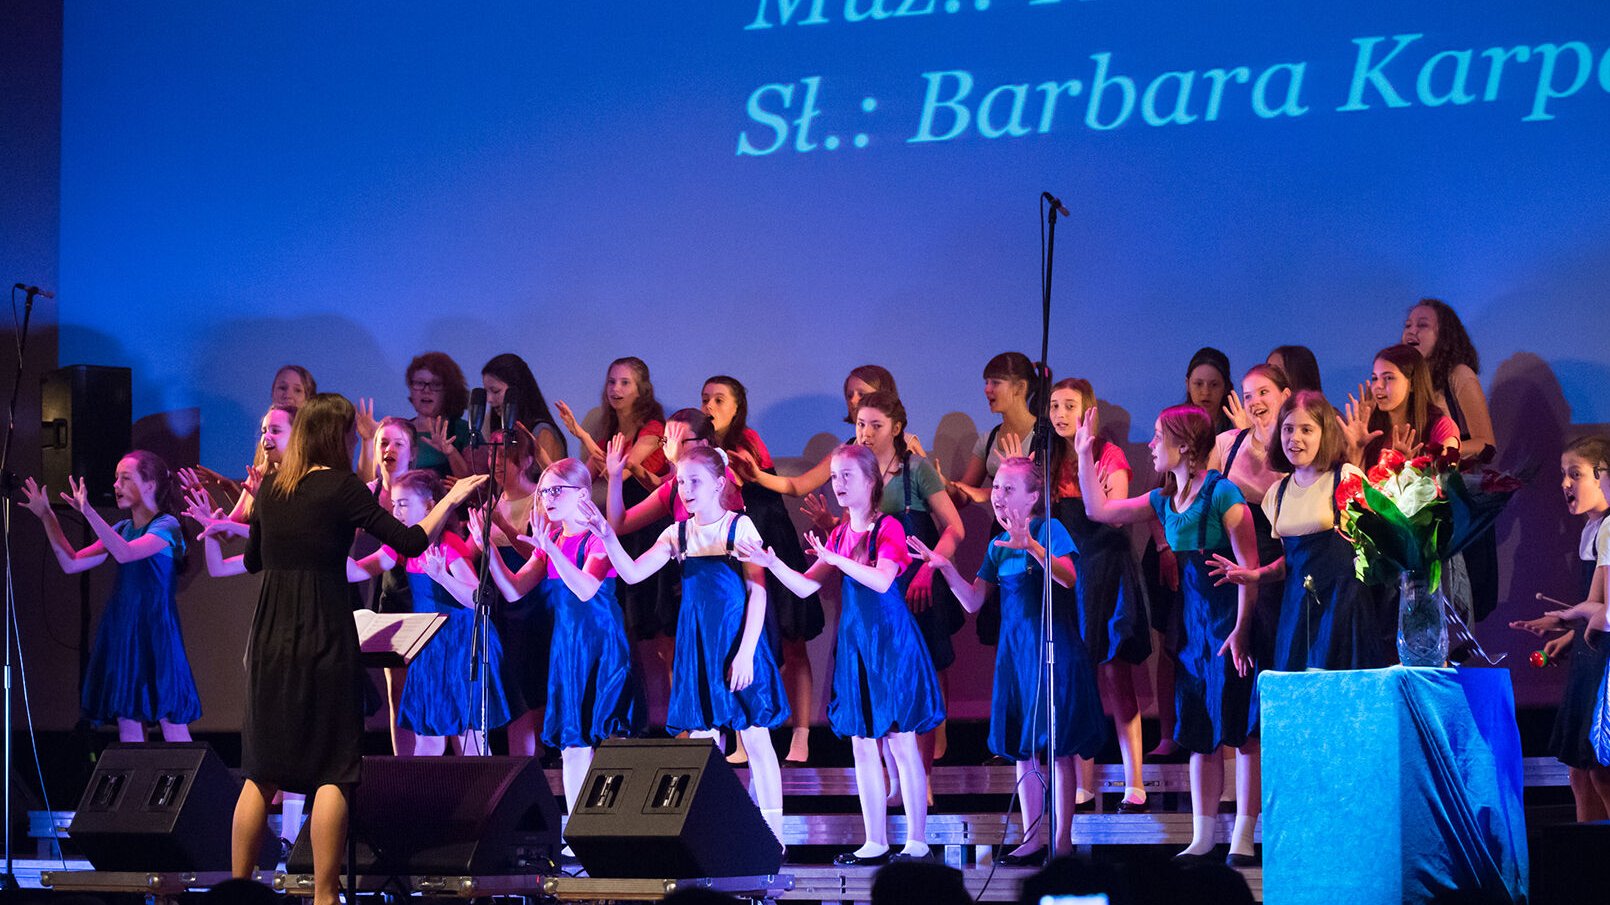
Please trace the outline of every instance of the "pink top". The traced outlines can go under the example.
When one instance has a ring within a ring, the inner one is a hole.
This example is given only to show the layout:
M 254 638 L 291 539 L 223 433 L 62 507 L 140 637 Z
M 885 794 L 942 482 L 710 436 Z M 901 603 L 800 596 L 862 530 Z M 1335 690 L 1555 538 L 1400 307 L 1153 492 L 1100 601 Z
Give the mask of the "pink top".
M 751 428 L 745 428 L 739 447 L 751 452 L 759 468 L 768 469 L 775 465 L 767 447 L 758 434 Z
M 868 532 L 855 532 L 847 519 L 836 527 L 829 536 L 827 547 L 835 552 L 865 563 L 874 564 L 880 559 L 887 559 L 896 562 L 902 571 L 908 566 L 911 560 L 904 528 L 897 518 L 884 516 L 878 526 L 878 544 L 876 555 L 869 560 L 865 557 L 865 548 Z
M 644 459 L 641 466 L 648 472 L 655 475 L 665 475 L 670 469 L 670 463 L 663 451 L 664 421 L 653 420 L 644 424 L 639 430 L 634 440 L 634 444 L 647 437 L 659 439 L 663 442 L 660 447 Z
M 1096 458 L 1097 476 L 1108 476 L 1123 473 L 1132 475 L 1132 469 L 1122 448 L 1117 444 L 1109 441 L 1102 443 Z M 1065 455 L 1062 459 L 1058 475 L 1056 477 L 1056 497 L 1060 499 L 1073 498 L 1081 498 L 1081 493 L 1077 478 L 1077 458 L 1072 455 Z
M 449 567 L 458 560 L 472 561 L 474 554 L 466 542 L 451 532 L 443 532 L 438 544 L 444 549 L 446 563 Z M 424 555 L 407 559 L 405 564 L 406 572 L 414 574 L 425 574 Z M 383 546 L 385 553 L 394 559 L 398 558 L 397 552 L 389 546 Z
M 607 557 L 602 540 L 588 531 L 576 535 L 568 536 L 559 533 L 556 538 L 561 553 L 571 562 L 576 562 L 578 547 L 586 547 L 583 561 L 583 569 L 588 560 L 598 557 Z M 546 564 L 546 577 L 552 579 L 560 579 L 556 565 L 550 556 Z M 611 566 L 604 577 L 616 577 L 616 571 Z

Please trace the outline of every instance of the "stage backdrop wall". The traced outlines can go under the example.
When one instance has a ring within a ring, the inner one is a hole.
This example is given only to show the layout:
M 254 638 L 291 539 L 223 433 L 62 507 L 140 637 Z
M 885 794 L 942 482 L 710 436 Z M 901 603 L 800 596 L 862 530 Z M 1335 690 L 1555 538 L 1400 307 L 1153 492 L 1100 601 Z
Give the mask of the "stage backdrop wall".
M 1282 342 L 1311 345 L 1335 400 L 1366 375 L 1374 350 L 1396 341 L 1405 309 L 1420 295 L 1440 295 L 1460 309 L 1482 353 L 1506 464 L 1537 460 L 1545 471 L 1501 528 L 1508 601 L 1567 588 L 1573 534 L 1551 482 L 1559 445 L 1574 429 L 1610 420 L 1604 310 L 1610 182 L 1601 144 L 1610 130 L 1610 24 L 1597 0 L 1516 3 L 1184 4 L 1136 0 L 750 0 L 696 3 L 482 3 L 464 11 L 417 3 L 223 5 L 194 2 L 66 5 L 61 158 L 61 361 L 132 366 L 137 416 L 168 415 L 163 426 L 220 471 L 244 468 L 277 365 L 305 363 L 325 388 L 376 399 L 381 412 L 405 411 L 404 365 L 417 351 L 444 349 L 471 371 L 503 350 L 526 355 L 549 396 L 592 409 L 610 358 L 642 355 L 667 406 L 694 404 L 705 376 L 730 372 L 749 385 L 753 423 L 785 461 L 845 433 L 838 387 L 848 367 L 874 360 L 896 372 L 915 430 L 953 470 L 988 421 L 979 371 L 996 351 L 1038 348 L 1042 189 L 1061 195 L 1073 213 L 1059 228 L 1050 362 L 1058 374 L 1091 376 L 1137 463 L 1155 411 L 1181 398 L 1185 360 L 1204 343 L 1227 350 L 1238 374 Z M 202 648 L 208 726 L 238 723 L 239 641 L 249 616 L 248 583 L 197 580 L 185 594 L 192 651 Z M 959 714 L 983 714 L 989 651 L 969 646 L 955 687 Z M 1522 700 L 1550 698 L 1555 679 L 1522 676 Z M 1493 644 L 1523 653 L 1530 645 L 1492 628 Z

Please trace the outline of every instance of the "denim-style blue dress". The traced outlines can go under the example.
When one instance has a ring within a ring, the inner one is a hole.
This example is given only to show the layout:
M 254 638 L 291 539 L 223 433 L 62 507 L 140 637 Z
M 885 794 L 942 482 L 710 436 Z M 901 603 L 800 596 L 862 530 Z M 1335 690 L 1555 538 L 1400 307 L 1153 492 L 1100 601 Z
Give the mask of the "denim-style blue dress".
M 769 643 L 756 643 L 752 684 L 735 693 L 728 688 L 728 671 L 742 641 L 747 605 L 747 589 L 739 561 L 731 555 L 742 514 L 728 513 L 724 555 L 687 555 L 687 521 L 676 523 L 676 554 L 681 564 L 681 606 L 677 618 L 672 683 L 666 726 L 671 733 L 717 729 L 775 728 L 785 723 L 791 714 L 776 659 Z
M 841 581 L 841 607 L 828 710 L 830 726 L 841 737 L 880 738 L 894 732 L 927 732 L 938 726 L 946 716 L 934 661 L 904 597 L 903 586 L 898 580 L 881 594 L 845 575 Z M 879 515 L 867 534 L 864 549 L 859 539 L 851 539 L 847 522 L 836 528 L 829 538 L 829 547 L 859 561 L 876 562 L 880 547 L 905 555 L 905 531 L 893 516 Z
M 583 602 L 550 568 L 548 575 L 535 590 L 553 619 L 553 634 L 547 674 L 546 705 L 542 734 L 544 744 L 556 748 L 591 747 L 610 737 L 626 737 L 638 735 L 644 727 L 646 708 L 639 679 L 633 674 L 623 612 L 616 597 L 617 579 L 612 575 L 603 579 L 592 598 Z M 584 534 L 569 538 L 558 536 L 558 544 L 579 568 L 585 569 L 589 536 Z
M 201 716 L 199 697 L 181 635 L 175 588 L 186 544 L 175 516 L 161 513 L 140 529 L 129 520 L 119 521 L 113 529 L 127 542 L 153 533 L 166 539 L 168 547 L 147 558 L 118 565 L 113 591 L 98 626 L 88 662 L 81 698 L 82 716 L 96 723 L 109 723 L 120 717 L 147 723 L 165 720 L 174 724 L 188 724 Z

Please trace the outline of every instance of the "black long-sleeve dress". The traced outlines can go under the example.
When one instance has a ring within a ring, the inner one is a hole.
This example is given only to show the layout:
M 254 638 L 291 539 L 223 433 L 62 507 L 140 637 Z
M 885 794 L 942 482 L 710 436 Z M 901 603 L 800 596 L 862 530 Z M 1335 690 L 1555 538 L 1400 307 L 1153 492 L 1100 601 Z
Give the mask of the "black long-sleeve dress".
M 364 679 L 345 566 L 355 529 L 365 531 L 405 556 L 419 556 L 427 546 L 426 533 L 419 527 L 406 527 L 381 508 L 362 481 L 351 472 L 323 469 L 310 472 L 288 498 L 273 492 L 273 475 L 265 480 L 256 498 L 244 562 L 249 572 L 265 572 L 250 635 L 247 660 L 247 708 L 243 725 L 243 770 L 247 778 L 294 792 L 312 793 L 321 785 L 357 783 L 360 769 Z

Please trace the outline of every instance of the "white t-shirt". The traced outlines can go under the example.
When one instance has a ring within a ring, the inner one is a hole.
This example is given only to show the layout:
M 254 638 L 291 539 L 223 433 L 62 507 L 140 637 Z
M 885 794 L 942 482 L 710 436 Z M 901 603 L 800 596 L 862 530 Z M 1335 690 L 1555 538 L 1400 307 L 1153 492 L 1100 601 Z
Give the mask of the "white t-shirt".
M 1329 470 L 1321 473 L 1312 485 L 1303 487 L 1294 475 L 1287 486 L 1284 498 L 1280 502 L 1278 523 L 1275 517 L 1280 484 L 1276 482 L 1268 491 L 1262 502 L 1262 508 L 1272 525 L 1271 533 L 1275 538 L 1303 536 L 1330 530 L 1335 527 L 1332 500 L 1337 482 Z M 1343 464 L 1340 481 L 1352 475 L 1364 476 L 1362 471 L 1351 464 Z
M 694 518 L 668 526 L 661 534 L 659 540 L 664 541 L 668 540 L 675 551 L 680 533 L 679 525 L 686 525 L 686 549 L 682 552 L 684 556 L 725 556 L 727 551 L 727 541 L 729 526 L 733 518 L 738 520 L 734 542 L 749 541 L 760 543 L 761 539 L 753 523 L 745 514 L 728 512 L 715 522 L 707 525 L 702 525 Z
M 1598 555 L 1596 564 L 1600 567 L 1610 567 L 1610 518 L 1604 518 L 1598 526 L 1597 541 Z M 1592 556 L 1584 556 L 1586 560 Z

